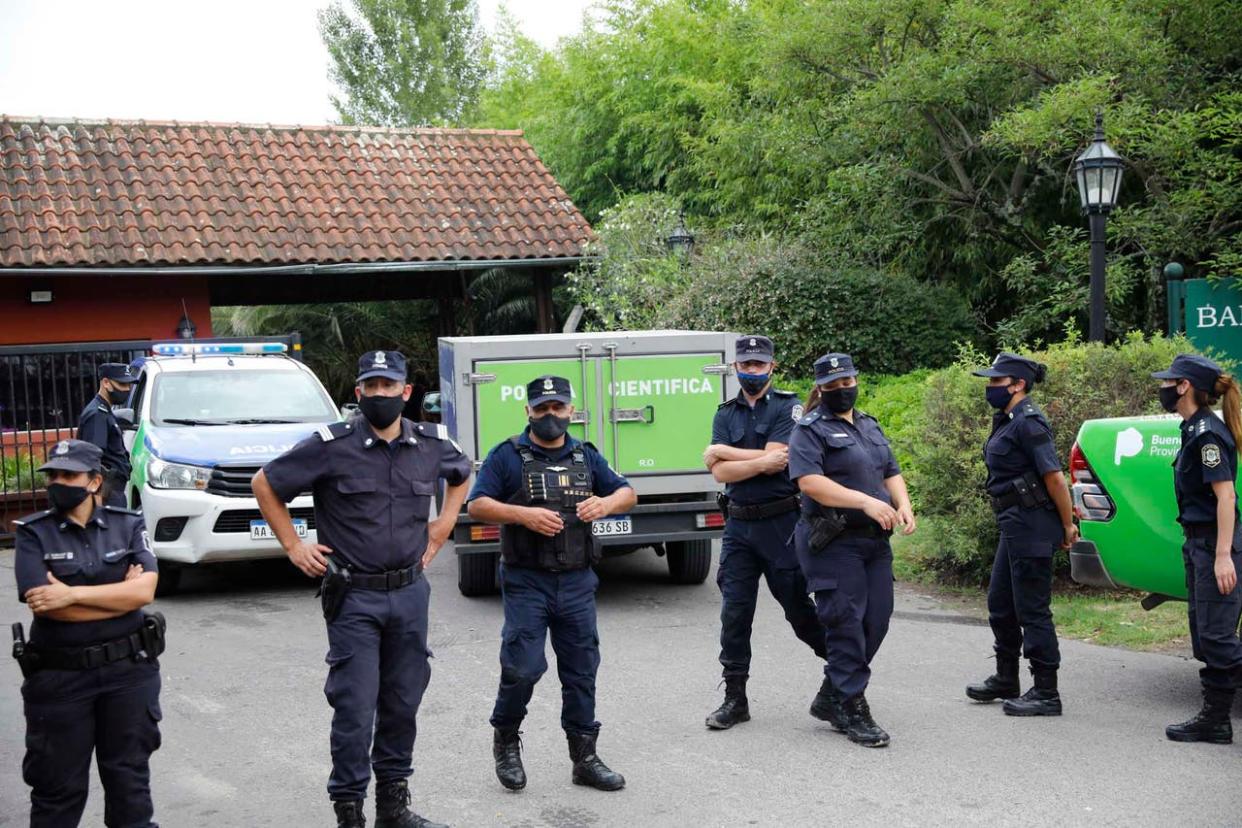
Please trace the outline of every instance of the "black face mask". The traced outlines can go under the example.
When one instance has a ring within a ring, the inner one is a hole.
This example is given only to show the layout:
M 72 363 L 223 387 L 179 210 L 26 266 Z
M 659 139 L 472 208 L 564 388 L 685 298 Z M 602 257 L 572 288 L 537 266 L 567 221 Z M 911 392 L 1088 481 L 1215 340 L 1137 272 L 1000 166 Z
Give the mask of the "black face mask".
M 47 492 L 50 505 L 56 512 L 65 513 L 71 511 L 84 501 L 91 494 L 85 486 L 75 486 L 58 483 L 47 484 Z
M 114 386 L 107 395 L 109 400 L 112 405 L 122 405 L 128 398 L 130 393 L 129 389 L 122 390 Z
M 388 427 L 400 417 L 404 407 L 405 401 L 402 396 L 365 395 L 360 397 L 358 403 L 359 409 L 370 424 L 377 429 L 383 429 Z
M 767 385 L 771 377 L 771 373 L 755 374 L 738 373 L 739 384 L 745 393 L 751 396 L 757 396 Z
M 566 432 L 570 424 L 570 417 L 558 417 L 550 413 L 540 417 L 530 417 L 529 421 L 532 433 L 540 439 L 546 442 L 552 442 L 561 438 Z
M 1163 409 L 1170 413 L 1175 413 L 1181 396 L 1178 392 L 1176 384 L 1175 386 L 1161 387 L 1158 390 L 1160 403 Z
M 858 386 L 854 385 L 822 392 L 821 405 L 833 414 L 843 414 L 853 408 L 858 395 Z

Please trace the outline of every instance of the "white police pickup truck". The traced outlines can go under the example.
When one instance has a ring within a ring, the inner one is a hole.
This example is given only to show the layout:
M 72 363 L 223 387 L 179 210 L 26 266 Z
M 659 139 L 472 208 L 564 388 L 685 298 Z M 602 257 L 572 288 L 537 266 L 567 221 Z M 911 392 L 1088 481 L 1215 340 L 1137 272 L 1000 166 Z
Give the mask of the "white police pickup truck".
M 326 423 L 340 420 L 339 412 L 315 374 L 301 362 L 289 357 L 284 343 L 259 342 L 218 344 L 200 343 L 155 344 L 144 363 L 126 409 L 116 413 L 133 424 L 125 433 L 134 469 L 126 491 L 130 506 L 142 509 L 155 553 L 162 563 L 161 591 L 175 589 L 181 572 L 178 565 L 282 557 L 283 551 L 260 513 L 249 482 L 259 468 Z M 315 527 L 310 493 L 303 493 L 289 505 L 297 533 L 314 539 Z

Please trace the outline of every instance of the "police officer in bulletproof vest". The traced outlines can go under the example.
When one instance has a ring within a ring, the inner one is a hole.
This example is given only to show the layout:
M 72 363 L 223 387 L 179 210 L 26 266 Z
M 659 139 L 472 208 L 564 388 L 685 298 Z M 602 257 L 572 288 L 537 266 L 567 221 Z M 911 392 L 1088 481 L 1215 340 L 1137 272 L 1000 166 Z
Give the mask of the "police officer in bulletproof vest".
M 625 479 L 613 471 L 595 447 L 566 435 L 574 408 L 569 380 L 543 375 L 527 385 L 527 429 L 492 449 L 482 466 L 470 496 L 469 514 L 474 520 L 501 525 L 501 585 L 505 620 L 502 632 L 500 685 L 491 720 L 494 730 L 493 753 L 498 780 L 511 791 L 525 788 L 526 778 L 520 754 L 520 727 L 535 685 L 546 670 L 545 643 L 549 630 L 562 688 L 562 726 L 567 734 L 573 783 L 610 791 L 624 788 L 624 778 L 607 767 L 595 752 L 600 723 L 595 719 L 595 678 L 600 661 L 595 595 L 599 581 L 591 566 L 599 559 L 590 523 L 606 516 L 627 511 L 636 504 L 636 495 Z
M 102 496 L 108 505 L 123 507 L 127 506 L 126 487 L 132 470 L 128 452 L 124 445 L 121 427 L 111 407 L 122 405 L 128 400 L 133 383 L 138 379 L 137 374 L 130 365 L 118 363 L 104 363 L 99 368 L 100 381 L 97 394 L 81 412 L 78 423 L 77 438 L 94 444 L 102 450 L 105 479 Z
M 1166 727 L 1166 737 L 1172 741 L 1226 744 L 1232 742 L 1231 709 L 1236 689 L 1242 680 L 1242 646 L 1237 633 L 1242 604 L 1237 575 L 1242 559 L 1242 538 L 1236 492 L 1238 445 L 1242 438 L 1242 415 L 1238 383 L 1210 359 L 1196 355 L 1177 355 L 1169 369 L 1152 375 L 1163 381 L 1158 393 L 1163 408 L 1182 417 L 1180 448 L 1174 462 L 1174 483 L 1179 520 L 1184 534 L 1183 557 L 1188 595 L 1188 618 L 1194 657 L 1205 665 L 1200 671 L 1203 699 L 1203 709 L 1190 720 Z M 1222 403 L 1223 421 L 1211 410 Z
M 825 659 L 825 632 L 817 617 L 794 549 L 793 536 L 799 513 L 799 489 L 788 477 L 788 443 L 796 421 L 803 416 L 803 408 L 794 392 L 774 390 L 771 379 L 776 366 L 772 340 L 754 334 L 737 339 L 735 368 L 741 389 L 737 397 L 720 405 L 712 423 L 712 443 L 703 456 L 715 479 L 727 487 L 720 499 L 726 520 L 716 581 L 722 594 L 720 659 L 726 688 L 724 702 L 705 719 L 708 729 L 726 729 L 750 719 L 746 688 L 751 658 L 750 639 L 761 577 L 779 603 L 796 636 Z M 838 709 L 836 693 L 826 673 L 810 712 L 820 719 L 831 719 Z
M 828 673 L 839 695 L 824 699 L 831 713 L 823 717 L 853 742 L 870 748 L 888 745 L 891 737 L 873 720 L 865 694 L 870 678 L 870 664 L 887 634 L 894 603 L 891 533 L 900 524 L 907 535 L 915 530 L 916 523 L 906 486 L 888 441 L 875 418 L 854 408 L 858 393 L 857 372 L 850 354 L 828 353 L 814 363 L 815 386 L 807 406 L 809 410 L 798 423 L 790 439 L 789 474 L 802 491 L 801 517 L 795 532 L 795 549 L 826 633 Z
M 361 417 L 325 426 L 259 471 L 252 483 L 263 514 L 293 563 L 309 577 L 322 577 L 321 596 L 328 637 L 326 696 L 333 709 L 331 736 L 332 772 L 327 786 L 340 827 L 364 827 L 363 801 L 373 771 L 376 778 L 376 828 L 434 828 L 439 825 L 411 812 L 409 787 L 418 708 L 430 677 L 428 637 L 429 584 L 422 573 L 451 534 L 466 495 L 471 463 L 443 426 L 411 422 L 400 415 L 413 390 L 406 380 L 406 360 L 398 351 L 368 351 L 360 358 L 356 392 Z M 306 490 L 313 492 L 319 543 L 298 537 L 285 504 Z M 430 505 L 440 477 L 448 482 L 444 511 L 428 524 Z
M 968 686 L 965 694 L 974 701 L 987 702 L 1003 699 L 1003 713 L 1012 716 L 1061 716 L 1062 707 L 1056 680 L 1061 657 L 1050 607 L 1054 550 L 1070 548 L 1079 536 L 1074 522 L 1070 495 L 1054 445 L 1052 428 L 1028 395 L 1035 384 L 1044 381 L 1046 366 L 1016 354 L 1001 352 L 990 367 L 973 373 L 989 379 L 984 396 L 994 411 L 992 431 L 983 449 L 988 475 L 986 483 L 1000 533 L 988 594 L 989 621 L 995 637 L 996 672 L 982 683 Z M 1020 698 L 1019 655 L 1029 659 L 1034 685 Z
M 14 652 L 25 678 L 22 688 L 27 731 L 23 775 L 31 790 L 31 828 L 70 828 L 79 824 L 88 795 L 92 753 L 104 792 L 106 826 L 154 827 L 148 758 L 160 745 L 160 673 L 157 659 L 164 649 L 164 620 L 159 614 L 145 615 L 141 609 L 153 601 L 157 583 L 157 566 L 140 513 L 98 504 L 95 497 L 103 483 L 101 450 L 79 439 L 57 443 L 43 466 L 51 508 L 17 522 L 15 572 L 19 597 L 34 613 L 28 642 L 19 624 L 14 625 Z

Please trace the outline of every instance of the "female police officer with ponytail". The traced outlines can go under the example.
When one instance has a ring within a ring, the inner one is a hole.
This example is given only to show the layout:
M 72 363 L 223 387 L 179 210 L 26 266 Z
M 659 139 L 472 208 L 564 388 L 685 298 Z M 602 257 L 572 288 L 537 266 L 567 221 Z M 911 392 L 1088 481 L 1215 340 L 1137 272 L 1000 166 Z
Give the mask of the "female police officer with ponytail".
M 868 747 L 881 747 L 889 743 L 889 735 L 873 721 L 864 693 L 870 679 L 870 664 L 887 632 L 894 601 L 892 559 L 889 538 L 895 526 L 904 525 L 904 535 L 914 532 L 915 521 L 906 487 L 890 445 L 875 419 L 853 407 L 858 394 L 857 373 L 850 355 L 832 352 L 815 361 L 815 387 L 805 415 L 794 428 L 789 445 L 789 474 L 802 492 L 801 517 L 795 531 L 795 549 L 810 590 L 814 593 L 817 613 L 826 631 L 827 673 L 836 689 L 834 710 L 824 718 L 853 742 Z
M 1230 713 L 1235 690 L 1242 675 L 1242 645 L 1237 634 L 1242 601 L 1236 578 L 1242 547 L 1236 495 L 1237 447 L 1242 437 L 1242 416 L 1237 382 L 1206 357 L 1185 354 L 1175 357 L 1170 368 L 1152 375 L 1163 381 L 1159 394 L 1163 408 L 1182 417 L 1180 449 L 1174 462 L 1174 485 L 1184 537 L 1183 555 L 1188 593 L 1189 626 L 1194 656 L 1205 665 L 1200 672 L 1204 701 L 1201 711 L 1190 720 L 1166 727 L 1166 737 L 1173 741 L 1227 744 L 1232 741 Z M 1222 402 L 1224 422 L 1215 415 L 1211 407 Z
M 992 432 L 985 444 L 984 456 L 988 474 L 986 486 L 1001 531 L 988 592 L 989 621 L 995 637 L 996 672 L 982 683 L 968 686 L 965 694 L 974 701 L 989 702 L 1002 699 L 1005 714 L 1013 716 L 1060 716 L 1062 709 L 1056 681 L 1061 658 L 1050 607 L 1054 548 L 1069 548 L 1077 538 L 1069 492 L 1054 445 L 1052 429 L 1028 394 L 1033 386 L 1045 378 L 1046 366 L 1016 354 L 1001 352 L 990 367 L 973 373 L 989 379 L 984 396 L 995 411 Z M 1023 653 L 1030 662 L 1035 685 L 1020 698 L 1019 657 Z

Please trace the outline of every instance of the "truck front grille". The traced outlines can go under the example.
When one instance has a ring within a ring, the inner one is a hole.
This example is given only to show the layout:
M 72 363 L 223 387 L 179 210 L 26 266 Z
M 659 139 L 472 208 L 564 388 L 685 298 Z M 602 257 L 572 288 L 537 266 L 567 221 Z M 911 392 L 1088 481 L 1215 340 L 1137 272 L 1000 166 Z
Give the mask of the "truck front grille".
M 260 470 L 261 466 L 217 466 L 212 471 L 210 480 L 207 487 L 208 493 L 229 497 L 253 497 L 251 482 L 252 477 Z

